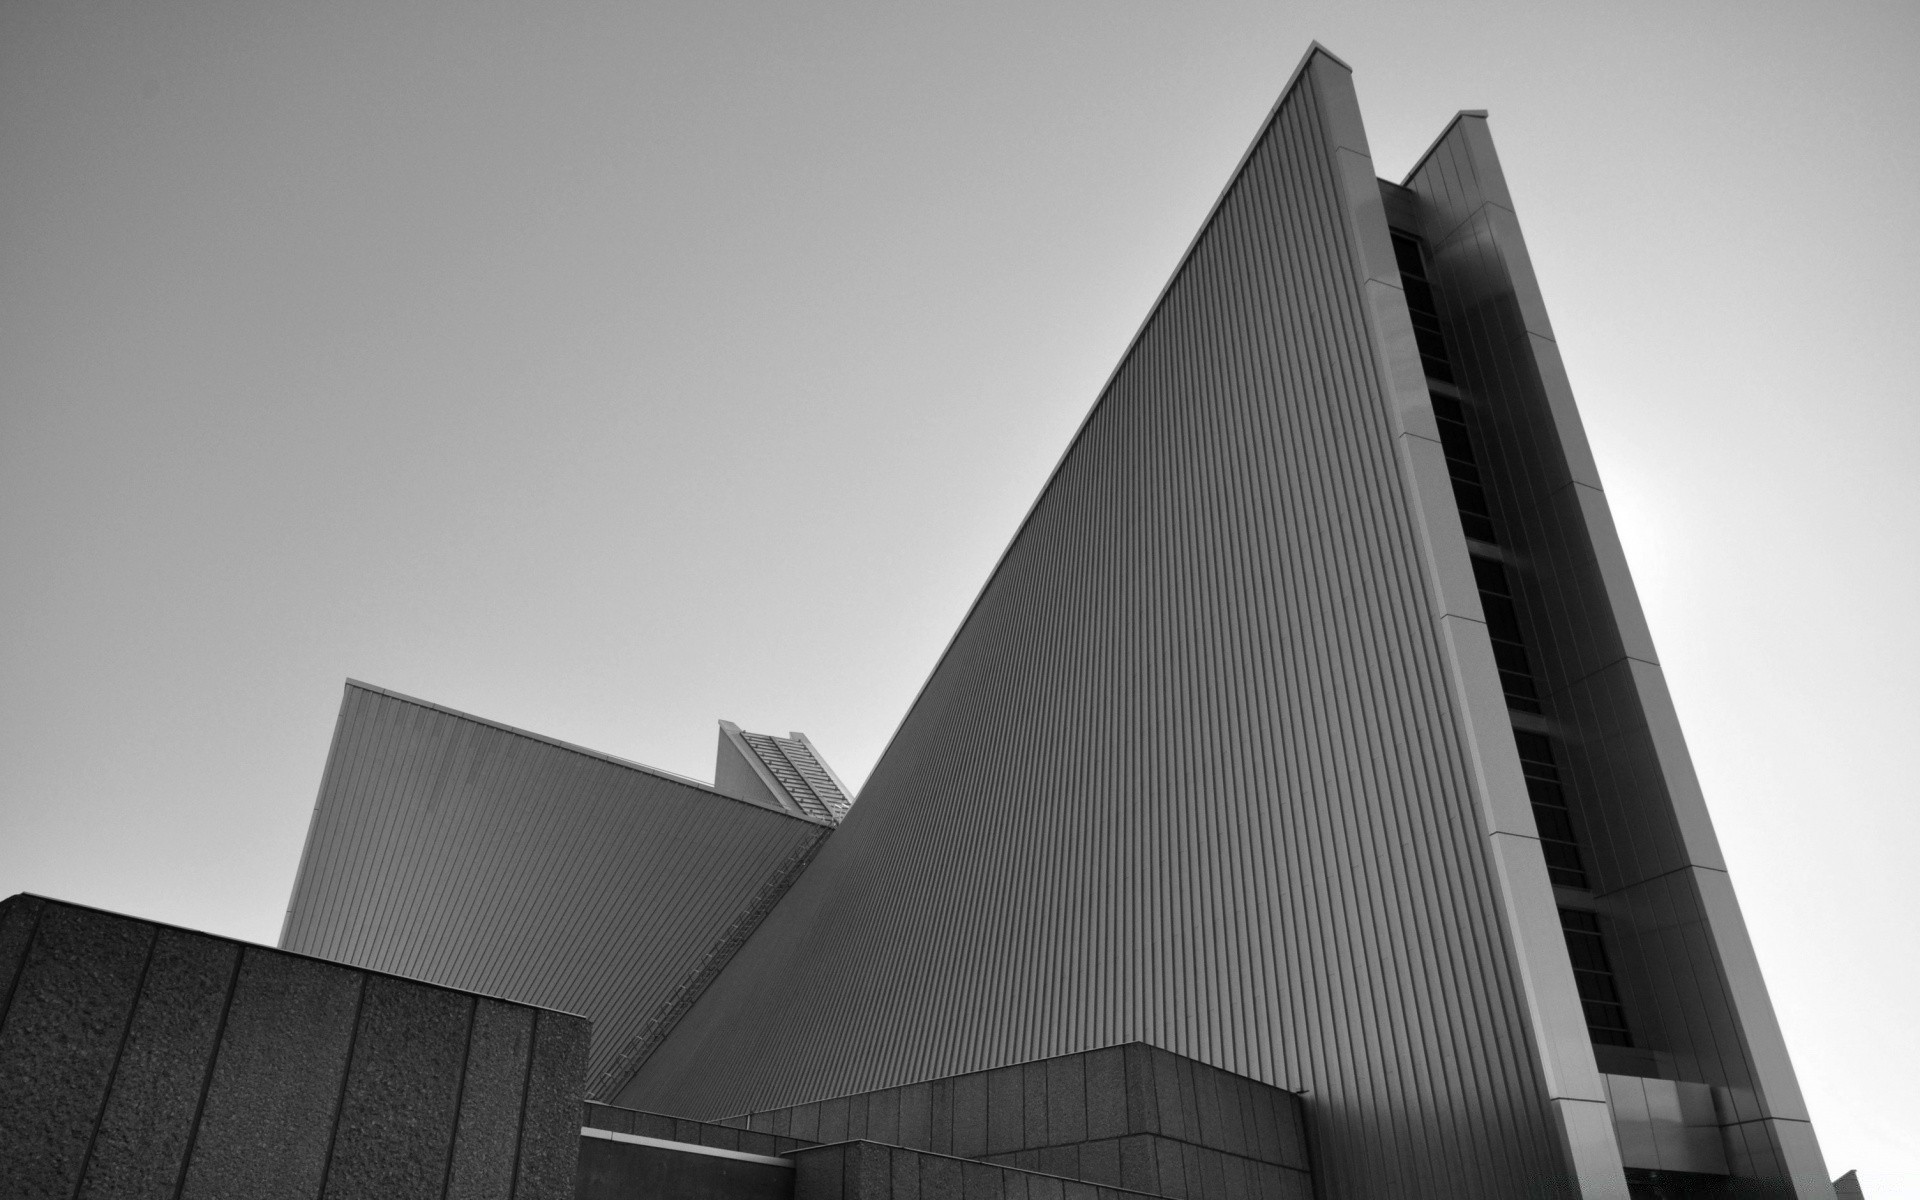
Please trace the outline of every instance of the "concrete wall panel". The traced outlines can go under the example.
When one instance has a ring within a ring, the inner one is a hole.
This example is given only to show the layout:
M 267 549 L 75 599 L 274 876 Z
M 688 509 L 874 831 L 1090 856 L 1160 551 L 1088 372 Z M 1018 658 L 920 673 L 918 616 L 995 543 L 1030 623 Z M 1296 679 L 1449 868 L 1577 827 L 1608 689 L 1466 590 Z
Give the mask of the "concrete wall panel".
M 79 1192 L 80 1200 L 171 1200 L 177 1188 L 203 1090 L 239 962 L 241 948 L 235 943 L 162 927 L 157 932 L 153 952 Z
M 0 1196 L 72 1196 L 80 1178 L 154 940 L 153 928 L 55 904 L 42 911 L 28 943 L 6 1012 L 0 1018 L 0 1135 L 8 1142 L 0 1158 Z
M 0 1196 L 53 1200 L 162 1200 L 245 1197 L 249 1200 L 561 1200 L 572 1196 L 588 1026 L 584 1020 L 35 897 L 15 897 L 0 904 L 0 953 L 19 966 L 0 998 Z
M 570 1200 L 574 1190 L 568 1171 L 579 1152 L 579 1083 L 587 1069 L 589 1030 L 583 1022 L 540 1012 L 535 1023 L 533 1058 L 528 1072 L 519 1141 L 519 1158 L 516 1166 L 514 1200 Z
M 324 1194 L 328 1198 L 438 1195 L 445 1184 L 461 1089 L 473 998 L 381 975 L 368 978 L 336 1125 Z
M 238 1194 L 262 1200 L 300 1200 L 320 1194 L 366 975 L 350 969 L 290 955 L 263 953 L 252 947 L 245 950 L 181 1194 L 184 1200 L 216 1200 Z
M 468 1047 L 458 1125 L 447 1186 L 447 1200 L 509 1200 L 512 1191 L 523 1096 L 533 1032 L 534 1012 L 522 1007 L 480 997 L 476 1004 Z

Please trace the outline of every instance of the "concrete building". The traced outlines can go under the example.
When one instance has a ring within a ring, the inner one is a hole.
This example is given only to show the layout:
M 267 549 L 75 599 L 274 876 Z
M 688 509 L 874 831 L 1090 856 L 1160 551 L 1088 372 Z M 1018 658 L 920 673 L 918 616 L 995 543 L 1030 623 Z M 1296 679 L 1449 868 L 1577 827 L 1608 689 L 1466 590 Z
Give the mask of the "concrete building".
M 592 1018 L 582 1196 L 654 1186 L 700 1155 L 704 1193 L 822 1200 L 872 1196 L 1487 1197 L 1833 1196 L 1613 524 L 1483 113 L 1461 112 L 1400 183 L 1377 179 L 1348 67 L 1317 46 L 1303 60 L 854 804 L 810 742 L 721 727 L 713 787 L 350 683 L 285 926 L 282 948 Z

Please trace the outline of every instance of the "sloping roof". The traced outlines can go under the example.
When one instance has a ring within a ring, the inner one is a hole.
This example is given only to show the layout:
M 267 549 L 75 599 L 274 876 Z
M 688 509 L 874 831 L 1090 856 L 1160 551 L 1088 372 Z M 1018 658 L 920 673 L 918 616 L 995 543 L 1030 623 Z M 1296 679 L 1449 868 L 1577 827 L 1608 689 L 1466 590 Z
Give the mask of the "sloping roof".
M 744 731 L 737 724 L 722 720 L 716 762 L 715 787 L 726 794 L 808 818 L 838 823 L 850 809 L 854 799 L 803 733 L 795 732 L 786 738 Z
M 832 822 L 741 801 L 706 785 L 349 680 L 281 940 L 281 947 L 354 965 L 584 1014 L 594 1021 L 590 1079 L 658 1040 L 810 859 Z

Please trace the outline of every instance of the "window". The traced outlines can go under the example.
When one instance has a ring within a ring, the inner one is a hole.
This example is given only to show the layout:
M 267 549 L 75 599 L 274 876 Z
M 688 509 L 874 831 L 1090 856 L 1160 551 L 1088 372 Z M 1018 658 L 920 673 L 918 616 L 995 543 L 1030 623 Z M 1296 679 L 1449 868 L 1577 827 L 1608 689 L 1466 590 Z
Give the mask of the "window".
M 1495 545 L 1497 540 L 1461 400 L 1432 389 L 1431 381 L 1452 384 L 1454 376 L 1441 328 L 1435 296 L 1425 272 L 1422 246 L 1416 237 L 1392 230 L 1392 240 L 1408 307 L 1429 388 L 1450 479 L 1465 537 Z
M 1435 297 L 1426 275 L 1420 242 L 1410 235 L 1392 230 L 1392 241 L 1426 377 L 1452 383 L 1454 377 L 1443 336 Z
M 1556 763 L 1551 739 L 1541 734 L 1516 730 L 1514 737 L 1551 881 L 1559 886 L 1587 889 L 1589 884 Z
M 1542 712 L 1538 692 L 1526 651 L 1512 591 L 1504 565 L 1495 559 L 1474 554 L 1471 561 L 1508 708 L 1535 713 Z
M 1591 1040 L 1596 1045 L 1631 1047 L 1633 1042 L 1603 940 L 1598 919 L 1594 913 L 1562 907 L 1558 910 Z
M 1493 544 L 1497 542 L 1480 473 L 1475 459 L 1462 404 L 1458 399 L 1438 393 L 1430 393 L 1446 464 L 1465 536 L 1471 539 Z

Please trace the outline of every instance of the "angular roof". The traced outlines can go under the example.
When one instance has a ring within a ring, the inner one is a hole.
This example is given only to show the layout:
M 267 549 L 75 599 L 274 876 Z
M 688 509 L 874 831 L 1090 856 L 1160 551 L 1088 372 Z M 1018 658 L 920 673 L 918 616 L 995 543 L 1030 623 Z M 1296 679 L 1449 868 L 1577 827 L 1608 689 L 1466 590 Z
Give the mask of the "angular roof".
M 744 731 L 736 723 L 721 720 L 714 787 L 722 793 L 798 816 L 838 824 L 852 806 L 853 797 L 803 733 L 795 732 L 786 738 Z

